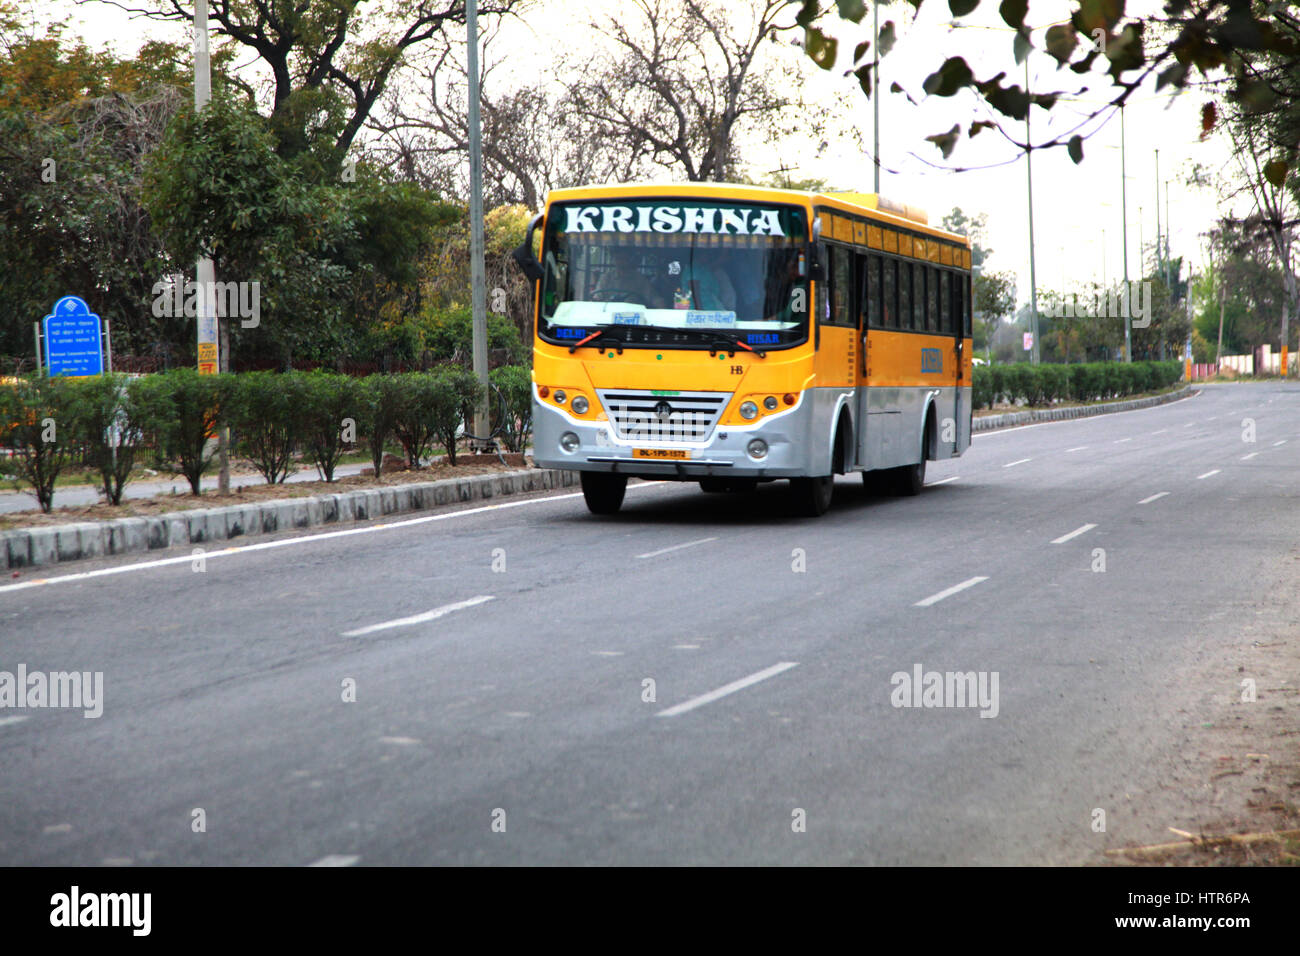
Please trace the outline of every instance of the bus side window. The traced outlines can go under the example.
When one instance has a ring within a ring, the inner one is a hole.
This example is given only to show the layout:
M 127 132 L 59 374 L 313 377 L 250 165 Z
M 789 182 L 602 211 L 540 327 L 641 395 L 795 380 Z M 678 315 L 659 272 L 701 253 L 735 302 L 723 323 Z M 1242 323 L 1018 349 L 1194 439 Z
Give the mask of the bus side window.
M 855 326 L 856 321 L 852 308 L 852 294 L 853 258 L 850 250 L 841 246 L 830 246 L 829 250 L 831 259 L 830 294 L 830 314 L 826 324 L 837 326 Z
M 962 273 L 954 272 L 949 276 L 953 291 L 952 298 L 950 298 L 949 315 L 952 319 L 953 333 L 962 328 Z
M 938 306 L 938 286 L 939 274 L 937 269 L 932 266 L 923 267 L 927 274 L 927 330 L 934 332 L 943 331 L 943 325 Z
M 951 273 L 945 270 L 939 270 L 936 275 L 939 282 L 939 307 L 940 331 L 947 334 L 953 333 L 955 327 L 952 321 L 951 302 Z
M 898 268 L 898 307 L 899 329 L 913 329 L 911 297 L 912 285 L 912 270 L 910 262 L 900 260 L 897 264 Z
M 867 327 L 882 327 L 881 296 L 881 259 L 877 254 L 860 257 L 864 267 L 862 288 L 864 320 Z
M 881 288 L 883 304 L 882 313 L 882 327 L 887 328 L 898 328 L 897 315 L 897 260 L 891 258 L 882 260 L 883 271 Z
M 919 263 L 911 263 L 911 327 L 922 333 L 926 329 L 926 267 Z
M 959 283 L 961 290 L 961 317 L 964 337 L 971 337 L 972 329 L 971 276 L 963 273 L 959 278 Z

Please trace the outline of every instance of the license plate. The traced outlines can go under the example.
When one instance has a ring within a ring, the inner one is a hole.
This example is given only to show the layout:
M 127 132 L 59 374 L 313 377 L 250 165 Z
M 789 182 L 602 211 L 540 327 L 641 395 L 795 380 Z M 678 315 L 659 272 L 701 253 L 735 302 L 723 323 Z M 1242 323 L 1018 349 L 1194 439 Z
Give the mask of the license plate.
M 686 449 L 643 448 L 633 448 L 633 458 L 671 460 L 690 460 L 692 451 Z

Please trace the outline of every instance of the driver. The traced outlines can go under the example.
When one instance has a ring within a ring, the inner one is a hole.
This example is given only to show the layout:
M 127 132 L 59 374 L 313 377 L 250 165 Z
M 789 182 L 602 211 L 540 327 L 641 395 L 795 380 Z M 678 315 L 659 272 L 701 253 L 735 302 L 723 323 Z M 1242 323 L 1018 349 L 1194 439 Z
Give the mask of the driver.
M 639 255 L 634 247 L 618 246 L 611 249 L 611 263 L 599 279 L 592 293 L 602 301 L 625 301 L 649 307 L 651 300 L 657 297 L 653 285 L 639 268 Z

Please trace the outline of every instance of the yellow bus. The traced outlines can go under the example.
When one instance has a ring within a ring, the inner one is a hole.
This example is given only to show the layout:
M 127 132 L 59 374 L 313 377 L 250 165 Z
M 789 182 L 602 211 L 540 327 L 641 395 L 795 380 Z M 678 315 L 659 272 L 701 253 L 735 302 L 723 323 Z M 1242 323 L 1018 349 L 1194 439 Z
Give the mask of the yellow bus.
M 533 399 L 535 461 L 539 466 L 579 471 L 588 508 L 599 515 L 620 509 L 628 477 L 698 481 L 705 491 L 745 491 L 766 480 L 789 479 L 799 511 L 819 516 L 831 506 L 835 475 L 857 471 L 901 494 L 917 494 L 924 485 L 926 461 L 958 456 L 969 446 L 971 431 L 971 293 L 969 240 L 928 226 L 924 212 L 868 194 L 806 192 L 727 184 L 609 185 L 553 190 L 514 257 L 535 288 Z

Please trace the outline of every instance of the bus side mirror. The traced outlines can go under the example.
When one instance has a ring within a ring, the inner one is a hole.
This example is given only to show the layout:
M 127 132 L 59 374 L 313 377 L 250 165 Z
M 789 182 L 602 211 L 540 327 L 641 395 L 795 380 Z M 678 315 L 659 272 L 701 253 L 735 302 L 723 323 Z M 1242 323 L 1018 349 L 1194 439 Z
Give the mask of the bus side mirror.
M 810 257 L 809 278 L 816 282 L 825 281 L 827 274 L 826 261 L 826 247 L 820 242 L 813 242 L 810 248 Z
M 512 253 L 512 257 L 530 282 L 536 282 L 544 278 L 544 270 L 533 253 L 533 239 L 536 228 L 543 221 L 543 214 L 537 214 L 530 222 L 523 241 Z

